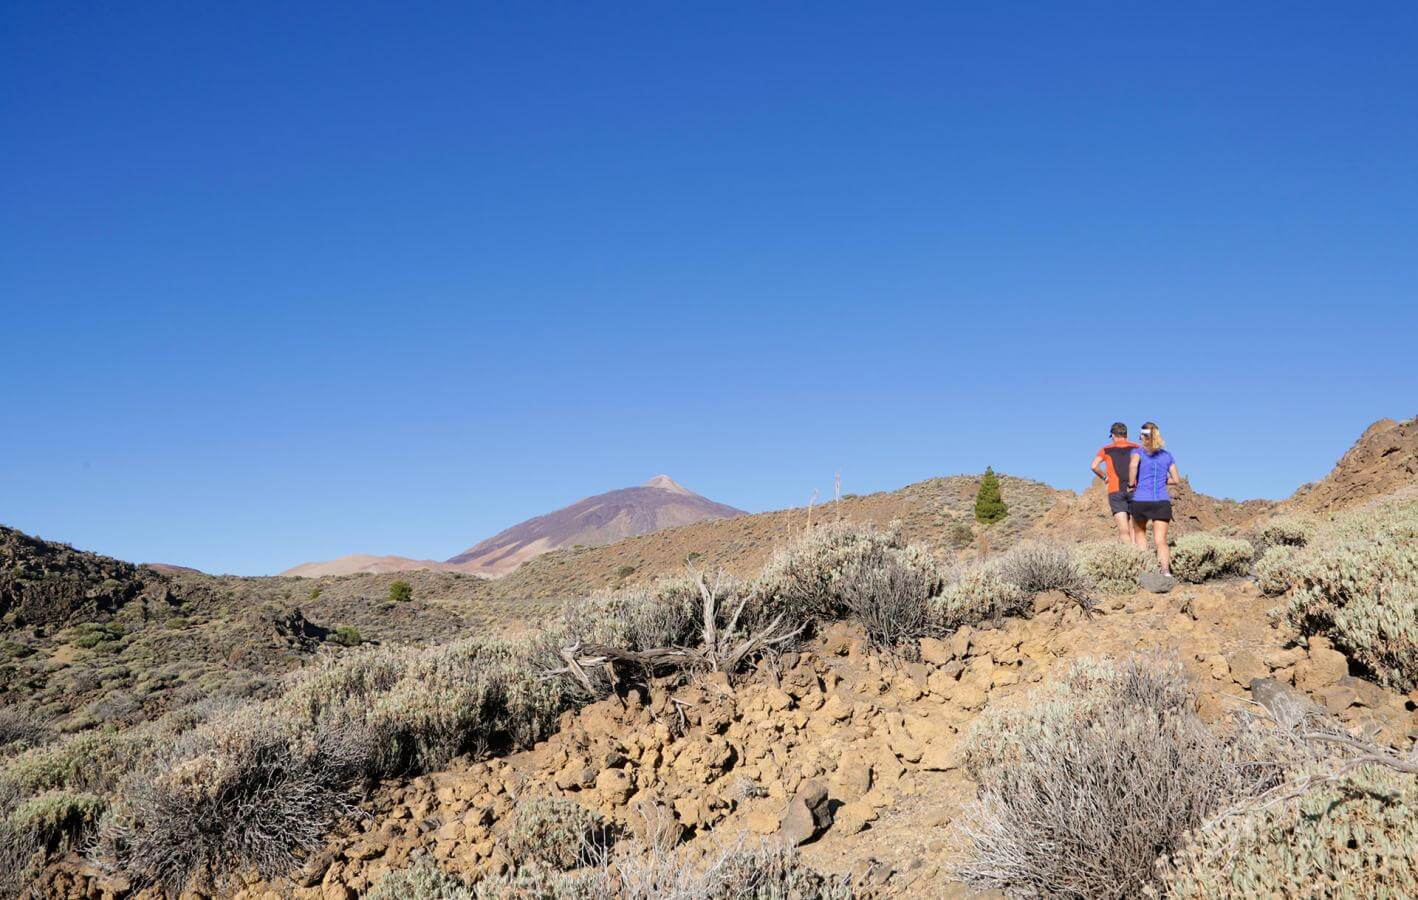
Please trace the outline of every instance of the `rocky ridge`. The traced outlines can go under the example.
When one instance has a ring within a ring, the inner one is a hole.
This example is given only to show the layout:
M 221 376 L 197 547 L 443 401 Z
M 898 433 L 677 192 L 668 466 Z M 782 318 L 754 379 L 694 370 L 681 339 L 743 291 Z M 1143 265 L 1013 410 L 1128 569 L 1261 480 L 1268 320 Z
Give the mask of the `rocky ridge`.
M 423 853 L 448 871 L 472 877 L 510 867 L 503 835 L 518 797 L 528 792 L 560 794 L 639 835 L 672 833 L 704 847 L 741 832 L 798 844 L 807 862 L 824 871 L 850 872 L 862 896 L 937 897 L 969 893 L 950 879 L 948 827 L 974 792 L 956 754 L 963 736 L 982 709 L 1011 703 L 1061 665 L 1080 656 L 1156 652 L 1180 658 L 1196 685 L 1204 717 L 1218 721 L 1237 705 L 1274 702 L 1277 695 L 1336 717 L 1346 729 L 1398 747 L 1418 739 L 1418 691 L 1404 696 L 1357 677 L 1350 662 L 1321 637 L 1303 640 L 1267 618 L 1272 602 L 1246 580 L 1229 580 L 1156 595 L 1143 592 L 1109 598 L 1091 615 L 1059 593 L 1040 594 L 1032 618 L 1002 620 L 996 627 L 962 628 L 946 639 L 921 641 L 918 662 L 897 661 L 870 651 L 856 627 L 834 624 L 802 652 L 785 654 L 737 680 L 717 673 L 676 689 L 664 682 L 612 696 L 564 717 L 559 732 L 529 751 L 496 760 L 462 759 L 436 774 L 382 784 L 291 884 L 248 880 L 233 897 L 351 898 Z M 73 864 L 52 866 L 46 884 L 51 896 L 121 896 L 125 885 Z

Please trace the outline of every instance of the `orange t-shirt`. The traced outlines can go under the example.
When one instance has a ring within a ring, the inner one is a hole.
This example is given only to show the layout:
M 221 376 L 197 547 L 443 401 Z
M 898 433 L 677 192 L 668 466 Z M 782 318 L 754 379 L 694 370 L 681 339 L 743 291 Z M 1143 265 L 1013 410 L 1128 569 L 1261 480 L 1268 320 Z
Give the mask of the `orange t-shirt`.
M 1107 484 L 1107 492 L 1112 493 L 1126 490 L 1126 474 L 1129 470 L 1131 450 L 1140 446 L 1125 439 L 1115 438 L 1111 443 L 1101 448 L 1097 455 L 1103 457 Z

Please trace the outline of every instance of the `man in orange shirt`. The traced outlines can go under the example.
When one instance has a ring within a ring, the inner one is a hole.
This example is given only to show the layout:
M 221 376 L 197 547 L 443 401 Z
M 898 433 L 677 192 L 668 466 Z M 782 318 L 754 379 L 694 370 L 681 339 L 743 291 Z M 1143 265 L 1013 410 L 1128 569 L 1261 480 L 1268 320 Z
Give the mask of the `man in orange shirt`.
M 1126 543 L 1132 543 L 1129 510 L 1130 493 L 1126 490 L 1132 450 L 1140 445 L 1127 440 L 1128 428 L 1123 422 L 1115 422 L 1110 429 L 1112 440 L 1098 451 L 1090 467 L 1095 475 L 1106 482 L 1108 495 L 1109 508 L 1117 525 L 1120 539 Z

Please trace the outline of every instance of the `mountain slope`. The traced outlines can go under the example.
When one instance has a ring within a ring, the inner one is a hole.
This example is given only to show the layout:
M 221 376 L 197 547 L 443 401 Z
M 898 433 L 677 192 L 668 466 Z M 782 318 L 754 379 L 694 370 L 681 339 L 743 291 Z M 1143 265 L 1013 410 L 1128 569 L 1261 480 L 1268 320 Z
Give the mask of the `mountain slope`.
M 980 475 L 960 475 L 930 479 L 893 490 L 864 495 L 850 495 L 811 508 L 784 509 L 660 530 L 597 547 L 567 548 L 540 556 L 498 582 L 499 593 L 530 598 L 569 597 L 629 581 L 650 580 L 657 576 L 683 573 L 687 567 L 745 578 L 760 570 L 775 550 L 814 524 L 837 520 L 895 526 L 905 538 L 967 554 L 1003 549 L 1019 539 L 1046 511 L 1075 494 L 1035 481 L 1000 474 L 1001 493 L 1011 512 L 1008 518 L 987 530 L 974 524 L 973 507 Z
M 615 490 L 586 498 L 560 510 L 530 519 L 481 542 L 446 561 L 464 571 L 495 576 L 507 574 L 531 558 L 556 549 L 577 546 L 598 546 L 665 528 L 746 515 L 743 511 L 708 499 L 692 492 L 662 474 L 639 486 Z
M 1386 418 L 1370 425 L 1323 479 L 1303 486 L 1280 505 L 1286 512 L 1303 512 L 1324 515 L 1341 511 L 1377 497 L 1418 484 L 1418 417 L 1401 422 Z
M 379 556 L 368 554 L 353 554 L 328 561 L 304 563 L 279 573 L 284 576 L 315 577 L 360 574 L 382 574 L 418 570 L 455 570 L 452 566 L 432 560 L 419 560 L 395 555 Z

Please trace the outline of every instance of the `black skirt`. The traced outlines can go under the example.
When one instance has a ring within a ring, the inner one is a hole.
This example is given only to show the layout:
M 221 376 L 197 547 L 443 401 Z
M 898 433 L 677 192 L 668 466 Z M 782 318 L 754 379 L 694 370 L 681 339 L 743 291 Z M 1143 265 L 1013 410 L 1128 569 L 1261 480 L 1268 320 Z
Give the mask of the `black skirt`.
M 1130 503 L 1129 511 L 1132 518 L 1144 521 L 1163 521 L 1170 522 L 1172 518 L 1172 506 L 1170 501 L 1139 501 L 1135 500 Z

